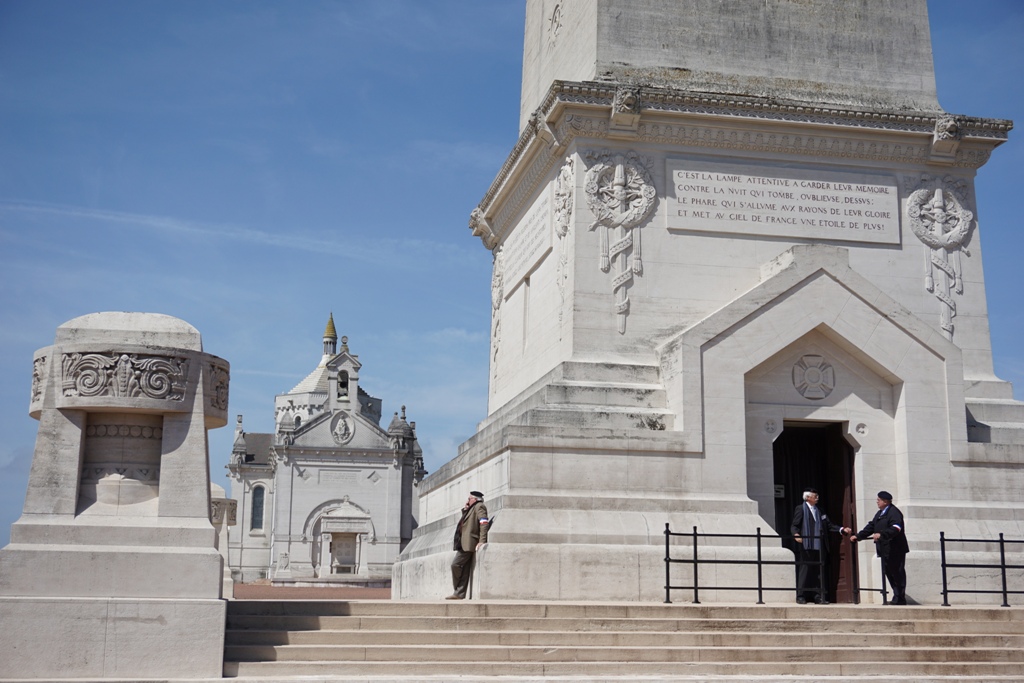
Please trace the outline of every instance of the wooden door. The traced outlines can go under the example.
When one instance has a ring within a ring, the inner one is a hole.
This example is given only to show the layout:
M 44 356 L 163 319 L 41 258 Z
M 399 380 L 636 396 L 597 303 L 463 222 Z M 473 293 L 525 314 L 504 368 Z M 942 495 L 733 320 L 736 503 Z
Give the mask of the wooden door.
M 774 445 L 774 462 L 775 484 L 778 492 L 776 498 L 776 529 L 783 536 L 788 535 L 794 510 L 802 501 L 802 492 L 809 488 L 817 489 L 820 496 L 819 507 L 839 526 L 853 526 L 854 497 L 853 468 L 854 451 L 844 438 L 842 425 L 838 423 L 787 423 Z M 831 602 L 850 603 L 855 602 L 856 566 L 856 547 L 836 535 L 830 535 L 828 595 Z M 793 542 L 784 542 L 787 547 L 794 549 Z

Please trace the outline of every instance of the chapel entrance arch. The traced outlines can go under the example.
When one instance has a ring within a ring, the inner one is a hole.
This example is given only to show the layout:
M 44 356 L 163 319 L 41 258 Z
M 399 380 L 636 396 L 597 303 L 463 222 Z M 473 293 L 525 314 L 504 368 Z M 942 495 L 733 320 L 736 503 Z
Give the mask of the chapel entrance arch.
M 803 491 L 814 487 L 822 498 L 819 507 L 834 522 L 844 527 L 855 525 L 854 449 L 847 441 L 843 424 L 834 422 L 785 421 L 781 432 L 773 445 L 773 462 L 775 501 L 775 527 L 783 537 L 788 535 L 794 510 L 801 504 Z M 855 602 L 856 572 L 856 546 L 831 534 L 827 568 L 828 599 L 833 602 L 850 603 Z M 785 546 L 795 551 L 796 547 L 794 541 L 783 541 Z

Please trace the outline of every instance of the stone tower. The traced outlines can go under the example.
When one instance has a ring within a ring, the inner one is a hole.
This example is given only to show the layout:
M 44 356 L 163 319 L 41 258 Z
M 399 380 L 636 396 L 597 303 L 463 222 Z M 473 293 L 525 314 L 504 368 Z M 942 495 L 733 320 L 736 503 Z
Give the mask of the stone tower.
M 453 515 L 470 488 L 485 492 L 494 521 L 489 543 L 478 556 L 475 595 L 486 598 L 654 600 L 664 597 L 664 529 L 741 534 L 784 532 L 803 488 L 816 486 L 831 517 L 853 527 L 871 519 L 877 490 L 890 490 L 909 521 L 911 600 L 938 601 L 938 534 L 955 529 L 969 537 L 1024 536 L 1024 407 L 993 373 L 974 177 L 1013 125 L 1008 121 L 948 114 L 937 102 L 925 1 L 735 0 L 528 0 L 519 140 L 469 222 L 493 261 L 489 414 L 458 456 L 422 483 L 423 525 L 395 570 L 395 594 L 405 598 L 443 595 Z M 869 549 L 843 548 L 833 572 L 832 599 L 852 602 L 854 576 L 867 591 L 879 588 L 880 573 Z M 751 600 L 728 586 L 753 585 L 752 569 L 722 566 L 706 581 L 722 590 L 701 593 L 707 600 Z M 718 542 L 718 558 L 751 558 L 742 541 Z M 788 569 L 775 575 L 776 586 L 793 582 Z M 793 558 L 778 541 L 771 557 Z M 673 582 L 691 581 L 682 569 Z

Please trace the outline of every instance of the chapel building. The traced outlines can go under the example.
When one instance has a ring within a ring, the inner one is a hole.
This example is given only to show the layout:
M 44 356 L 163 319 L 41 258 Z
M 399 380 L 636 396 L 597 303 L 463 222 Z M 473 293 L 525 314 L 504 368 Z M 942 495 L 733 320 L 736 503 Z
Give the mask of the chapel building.
M 229 562 L 234 580 L 246 582 L 269 578 L 276 584 L 315 581 L 365 584 L 390 581 L 392 564 L 411 537 L 417 522 L 418 485 L 425 474 L 422 451 L 416 438 L 415 423 L 406 422 L 404 405 L 385 430 L 380 426 L 382 403 L 359 386 L 360 363 L 342 336 L 340 352 L 332 314 L 323 335 L 323 354 L 316 368 L 289 392 L 275 396 L 275 433 L 245 433 L 239 414 L 229 466 L 232 498 L 238 501 L 238 524 L 229 541 Z

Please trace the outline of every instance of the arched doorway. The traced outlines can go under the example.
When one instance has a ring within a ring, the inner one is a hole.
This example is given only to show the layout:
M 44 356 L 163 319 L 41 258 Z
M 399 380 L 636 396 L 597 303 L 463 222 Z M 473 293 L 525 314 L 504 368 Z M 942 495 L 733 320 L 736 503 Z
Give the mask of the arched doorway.
M 775 528 L 784 536 L 788 535 L 795 508 L 802 503 L 802 493 L 809 488 L 817 489 L 820 497 L 819 507 L 839 526 L 853 526 L 855 517 L 854 462 L 854 450 L 846 440 L 843 424 L 833 422 L 785 421 L 781 432 L 773 445 L 773 464 L 775 491 Z M 828 601 L 851 604 L 856 598 L 856 549 L 854 545 L 834 535 L 830 539 L 827 569 Z M 793 541 L 785 541 L 784 545 L 794 550 Z

